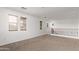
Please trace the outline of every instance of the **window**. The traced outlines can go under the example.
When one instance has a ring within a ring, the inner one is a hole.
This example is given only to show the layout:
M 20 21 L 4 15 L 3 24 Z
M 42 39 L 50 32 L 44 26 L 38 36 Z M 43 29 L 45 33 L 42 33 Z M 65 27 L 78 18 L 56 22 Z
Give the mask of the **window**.
M 17 19 L 18 21 L 18 17 L 14 15 L 10 15 L 9 13 L 9 31 L 18 31 L 18 27 L 17 24 L 18 26 L 17 22 L 18 23 Z
M 48 28 L 48 24 L 47 22 L 47 26 Z
M 26 31 L 26 17 L 22 17 L 21 15 L 20 20 L 20 30 L 22 31 Z
M 42 21 L 40 21 L 40 30 L 42 30 Z

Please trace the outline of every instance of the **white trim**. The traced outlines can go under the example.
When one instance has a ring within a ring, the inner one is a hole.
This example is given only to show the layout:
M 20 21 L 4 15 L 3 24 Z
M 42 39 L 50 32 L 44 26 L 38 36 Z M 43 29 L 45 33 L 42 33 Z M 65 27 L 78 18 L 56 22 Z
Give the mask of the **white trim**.
M 68 36 L 62 35 L 55 34 L 51 34 L 49 35 L 56 36 L 63 37 L 70 38 L 79 39 L 79 37 Z

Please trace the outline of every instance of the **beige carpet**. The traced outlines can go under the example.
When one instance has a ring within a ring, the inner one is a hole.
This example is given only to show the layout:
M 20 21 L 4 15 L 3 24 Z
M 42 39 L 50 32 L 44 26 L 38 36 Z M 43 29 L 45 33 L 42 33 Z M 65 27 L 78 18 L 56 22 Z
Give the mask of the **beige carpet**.
M 14 43 L 3 46 L 1 47 L 10 48 L 10 51 L 79 51 L 79 40 L 77 39 L 71 39 L 62 37 L 52 36 L 48 35 L 45 35 L 41 36 L 34 38 L 26 40 L 21 41 Z

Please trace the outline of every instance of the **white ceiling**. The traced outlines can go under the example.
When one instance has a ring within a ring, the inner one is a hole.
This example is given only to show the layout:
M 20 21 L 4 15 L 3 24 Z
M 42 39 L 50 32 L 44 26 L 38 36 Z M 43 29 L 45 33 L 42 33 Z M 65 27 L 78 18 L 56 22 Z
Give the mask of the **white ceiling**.
M 24 10 L 19 7 L 7 7 L 10 9 L 22 12 L 27 13 L 31 15 L 33 15 L 39 17 L 45 17 L 45 16 L 50 19 L 71 19 L 78 18 L 79 14 L 79 8 L 77 7 L 25 7 L 28 8 Z

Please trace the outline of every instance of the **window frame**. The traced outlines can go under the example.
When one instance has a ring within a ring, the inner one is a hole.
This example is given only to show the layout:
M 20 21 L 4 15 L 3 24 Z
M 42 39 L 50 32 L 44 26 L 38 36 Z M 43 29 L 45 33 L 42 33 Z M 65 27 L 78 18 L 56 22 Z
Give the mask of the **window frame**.
M 27 23 L 26 22 L 27 18 L 24 16 L 20 16 L 20 31 L 26 31 L 27 30 L 26 27 L 27 29 L 26 25 Z M 21 23 L 22 20 L 23 23 Z M 23 18 L 25 19 L 22 19 Z M 22 28 L 23 27 L 25 28 Z
M 12 14 L 8 14 L 8 26 L 9 26 L 8 31 L 18 31 L 18 21 L 18 16 Z M 12 22 L 9 22 L 10 21 L 9 16 L 12 16 L 17 17 L 16 21 L 17 21 L 16 23 Z M 12 26 L 11 23 L 16 24 L 16 28 L 15 26 L 16 29 L 10 29 L 10 26 Z

